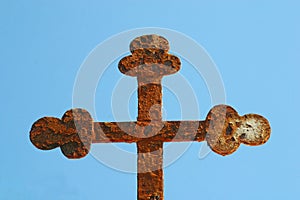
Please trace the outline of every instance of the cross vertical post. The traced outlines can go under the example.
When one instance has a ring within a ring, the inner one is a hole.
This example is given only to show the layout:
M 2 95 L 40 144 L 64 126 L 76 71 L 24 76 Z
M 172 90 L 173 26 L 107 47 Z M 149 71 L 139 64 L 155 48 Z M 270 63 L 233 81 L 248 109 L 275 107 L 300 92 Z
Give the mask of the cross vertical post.
M 121 72 L 130 76 L 136 76 L 138 84 L 138 110 L 137 125 L 145 128 L 144 129 L 141 138 L 146 138 L 138 142 L 137 141 L 138 163 L 138 173 L 137 177 L 138 185 L 138 190 L 137 195 L 139 200 L 145 200 L 150 198 L 163 200 L 163 141 L 157 141 L 150 138 L 148 133 L 152 131 L 152 125 L 162 124 L 162 88 L 161 81 L 163 76 L 177 72 L 180 68 L 180 60 L 175 56 L 168 54 L 169 46 L 168 41 L 163 37 L 155 35 L 147 35 L 136 38 L 131 42 L 130 47 L 131 55 L 123 58 L 119 63 L 119 69 Z
M 30 141 L 38 148 L 44 150 L 48 150 L 60 147 L 62 152 L 67 158 L 74 159 L 81 158 L 87 155 L 90 149 L 91 143 L 106 143 L 117 142 L 136 143 L 138 156 L 137 187 L 137 196 L 138 200 L 164 200 L 163 183 L 163 142 L 187 142 L 196 141 L 200 142 L 206 140 L 210 148 L 216 153 L 224 156 L 232 153 L 237 150 L 241 143 L 253 146 L 264 144 L 270 138 L 271 128 L 269 122 L 262 116 L 255 114 L 248 114 L 240 117 L 232 107 L 225 105 L 218 105 L 213 107 L 209 112 L 205 120 L 201 121 L 162 121 L 162 88 L 161 81 L 164 76 L 176 73 L 180 68 L 181 63 L 179 58 L 168 53 L 169 47 L 168 41 L 163 37 L 156 35 L 144 35 L 134 39 L 130 45 L 130 50 L 132 54 L 121 59 L 118 65 L 119 70 L 125 75 L 132 76 L 137 78 L 138 91 L 138 114 L 136 122 L 94 122 L 91 116 L 86 110 L 78 108 L 69 110 L 63 115 L 61 119 L 52 117 L 44 117 L 36 121 L 32 126 L 30 133 Z

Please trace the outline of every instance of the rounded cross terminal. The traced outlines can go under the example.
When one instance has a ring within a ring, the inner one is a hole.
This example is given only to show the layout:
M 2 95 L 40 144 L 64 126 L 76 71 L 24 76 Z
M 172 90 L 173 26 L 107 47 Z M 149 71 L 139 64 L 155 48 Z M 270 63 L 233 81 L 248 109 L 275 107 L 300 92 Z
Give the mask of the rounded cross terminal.
M 67 157 L 71 159 L 77 158 L 81 158 L 87 155 L 90 149 L 90 146 L 92 142 L 93 126 L 93 120 L 90 114 L 86 110 L 77 108 L 77 109 L 68 110 L 63 116 L 62 119 L 51 117 L 45 117 L 40 119 L 33 124 L 30 133 L 30 139 L 33 144 L 38 148 L 44 150 L 48 150 L 60 147 L 63 154 Z
M 130 44 L 130 50 L 132 53 L 136 50 L 145 49 L 149 49 L 165 51 L 167 52 L 169 49 L 169 43 L 167 39 L 163 37 L 158 35 L 153 34 L 151 35 L 146 35 L 140 36 L 134 39 Z
M 152 34 L 154 35 L 145 35 L 135 38 L 130 44 L 130 50 L 132 54 L 121 59 L 118 66 L 120 71 L 124 74 L 131 76 L 146 77 L 152 77 L 151 81 L 156 78 L 160 79 L 165 75 L 173 74 L 180 70 L 181 63 L 179 58 L 175 56 L 168 53 L 169 45 L 168 41 L 164 37 Z

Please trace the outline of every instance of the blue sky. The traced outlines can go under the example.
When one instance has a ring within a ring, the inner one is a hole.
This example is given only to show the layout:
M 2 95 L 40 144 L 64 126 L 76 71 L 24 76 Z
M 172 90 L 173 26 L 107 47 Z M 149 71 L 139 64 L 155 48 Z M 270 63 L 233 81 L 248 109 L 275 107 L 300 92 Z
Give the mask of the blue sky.
M 300 177 L 300 134 L 299 119 L 300 105 L 299 79 L 300 53 L 300 3 L 295 0 L 277 1 L 261 0 L 163 1 L 132 1 L 78 1 L 74 0 L 28 1 L 5 0 L 0 2 L 0 56 L 1 60 L 0 77 L 1 105 L 0 122 L 2 142 L 1 146 L 2 156 L 0 167 L 0 199 L 57 199 L 61 200 L 94 199 L 136 199 L 136 175 L 115 170 L 103 165 L 90 155 L 80 160 L 67 160 L 58 149 L 46 152 L 37 149 L 29 142 L 29 133 L 32 123 L 43 116 L 61 117 L 64 112 L 72 107 L 72 95 L 74 82 L 78 71 L 85 58 L 99 44 L 111 36 L 130 29 L 146 27 L 160 27 L 176 30 L 189 36 L 204 47 L 216 64 L 223 80 L 226 91 L 226 102 L 235 108 L 240 114 L 257 113 L 266 117 L 271 122 L 272 134 L 267 144 L 257 147 L 242 146 L 232 155 L 224 157 L 212 153 L 203 159 L 199 159 L 200 143 L 193 143 L 183 156 L 165 170 L 165 199 L 223 199 L 227 200 L 244 199 L 299 199 Z M 195 89 L 201 109 L 199 120 L 204 118 L 211 107 L 209 97 L 200 77 L 199 84 L 191 80 L 191 85 Z M 97 120 L 106 121 L 112 120 L 107 107 L 99 103 L 97 107 Z M 176 110 L 176 105 L 170 96 L 164 98 L 165 109 Z M 95 97 L 100 101 L 109 101 L 109 90 Z M 166 119 L 179 119 L 177 114 L 169 111 Z M 115 69 L 108 70 L 107 77 L 119 72 Z M 126 149 L 133 150 L 135 145 L 122 145 Z M 135 107 L 130 105 L 130 110 L 134 119 Z M 100 84 L 111 84 L 108 77 Z M 182 69 L 191 67 L 183 62 Z

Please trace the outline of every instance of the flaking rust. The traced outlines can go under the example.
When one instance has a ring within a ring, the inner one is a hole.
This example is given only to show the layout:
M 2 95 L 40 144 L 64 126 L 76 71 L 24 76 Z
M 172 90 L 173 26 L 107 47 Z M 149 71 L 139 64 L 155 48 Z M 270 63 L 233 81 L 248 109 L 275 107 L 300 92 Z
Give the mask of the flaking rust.
M 211 149 L 218 154 L 225 156 L 230 154 L 237 150 L 241 143 L 253 146 L 264 144 L 270 137 L 271 129 L 268 121 L 260 115 L 252 114 L 241 116 L 231 107 L 226 105 L 219 105 L 212 108 L 204 121 L 162 121 L 162 88 L 161 81 L 164 76 L 173 74 L 180 70 L 181 63 L 179 58 L 168 53 L 169 47 L 169 43 L 164 37 L 156 35 L 144 35 L 134 39 L 130 45 L 131 55 L 127 56 L 120 60 L 118 67 L 121 72 L 126 75 L 137 77 L 138 87 L 138 112 L 137 121 L 133 122 L 94 122 L 91 116 L 86 110 L 77 108 L 67 111 L 61 119 L 52 117 L 45 117 L 40 119 L 33 124 L 30 133 L 30 140 L 36 147 L 43 150 L 47 150 L 60 147 L 62 152 L 66 157 L 74 159 L 81 158 L 87 155 L 90 149 L 91 143 L 106 143 L 115 142 L 136 143 L 138 155 L 138 173 L 137 177 L 138 181 L 137 196 L 138 200 L 163 200 L 163 142 L 185 142 L 196 141 L 200 142 L 206 140 Z

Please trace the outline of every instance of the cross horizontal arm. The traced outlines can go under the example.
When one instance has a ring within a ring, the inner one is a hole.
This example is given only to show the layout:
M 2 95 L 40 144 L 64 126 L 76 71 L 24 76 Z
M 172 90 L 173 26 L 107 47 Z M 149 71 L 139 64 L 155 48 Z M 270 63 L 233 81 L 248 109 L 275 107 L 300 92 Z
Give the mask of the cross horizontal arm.
M 146 140 L 162 142 L 185 142 L 196 141 L 200 142 L 206 140 L 211 149 L 215 152 L 222 155 L 227 155 L 236 151 L 241 143 L 252 146 L 264 144 L 269 139 L 271 131 L 270 125 L 264 117 L 254 114 L 248 114 L 240 117 L 232 107 L 224 105 L 218 105 L 211 109 L 204 121 L 169 121 L 143 122 L 94 122 L 88 112 L 82 109 L 74 109 L 67 111 L 61 119 L 50 117 L 45 117 L 40 119 L 33 124 L 30 133 L 30 140 L 36 147 L 43 150 L 47 150 L 60 147 L 65 156 L 69 158 L 81 158 L 88 154 L 91 143 L 105 143 L 114 142 L 135 143 Z
M 205 140 L 205 121 L 163 121 L 161 129 L 156 133 L 150 132 L 153 130 L 157 130 L 157 123 L 152 125 L 144 126 L 144 127 L 139 125 L 138 122 L 94 122 L 94 133 L 92 139 L 92 143 L 105 143 L 116 142 L 135 143 L 144 139 L 136 136 L 139 135 L 139 132 L 149 130 L 151 136 L 147 138 L 155 141 L 168 142 L 185 142 L 196 141 L 200 142 Z

